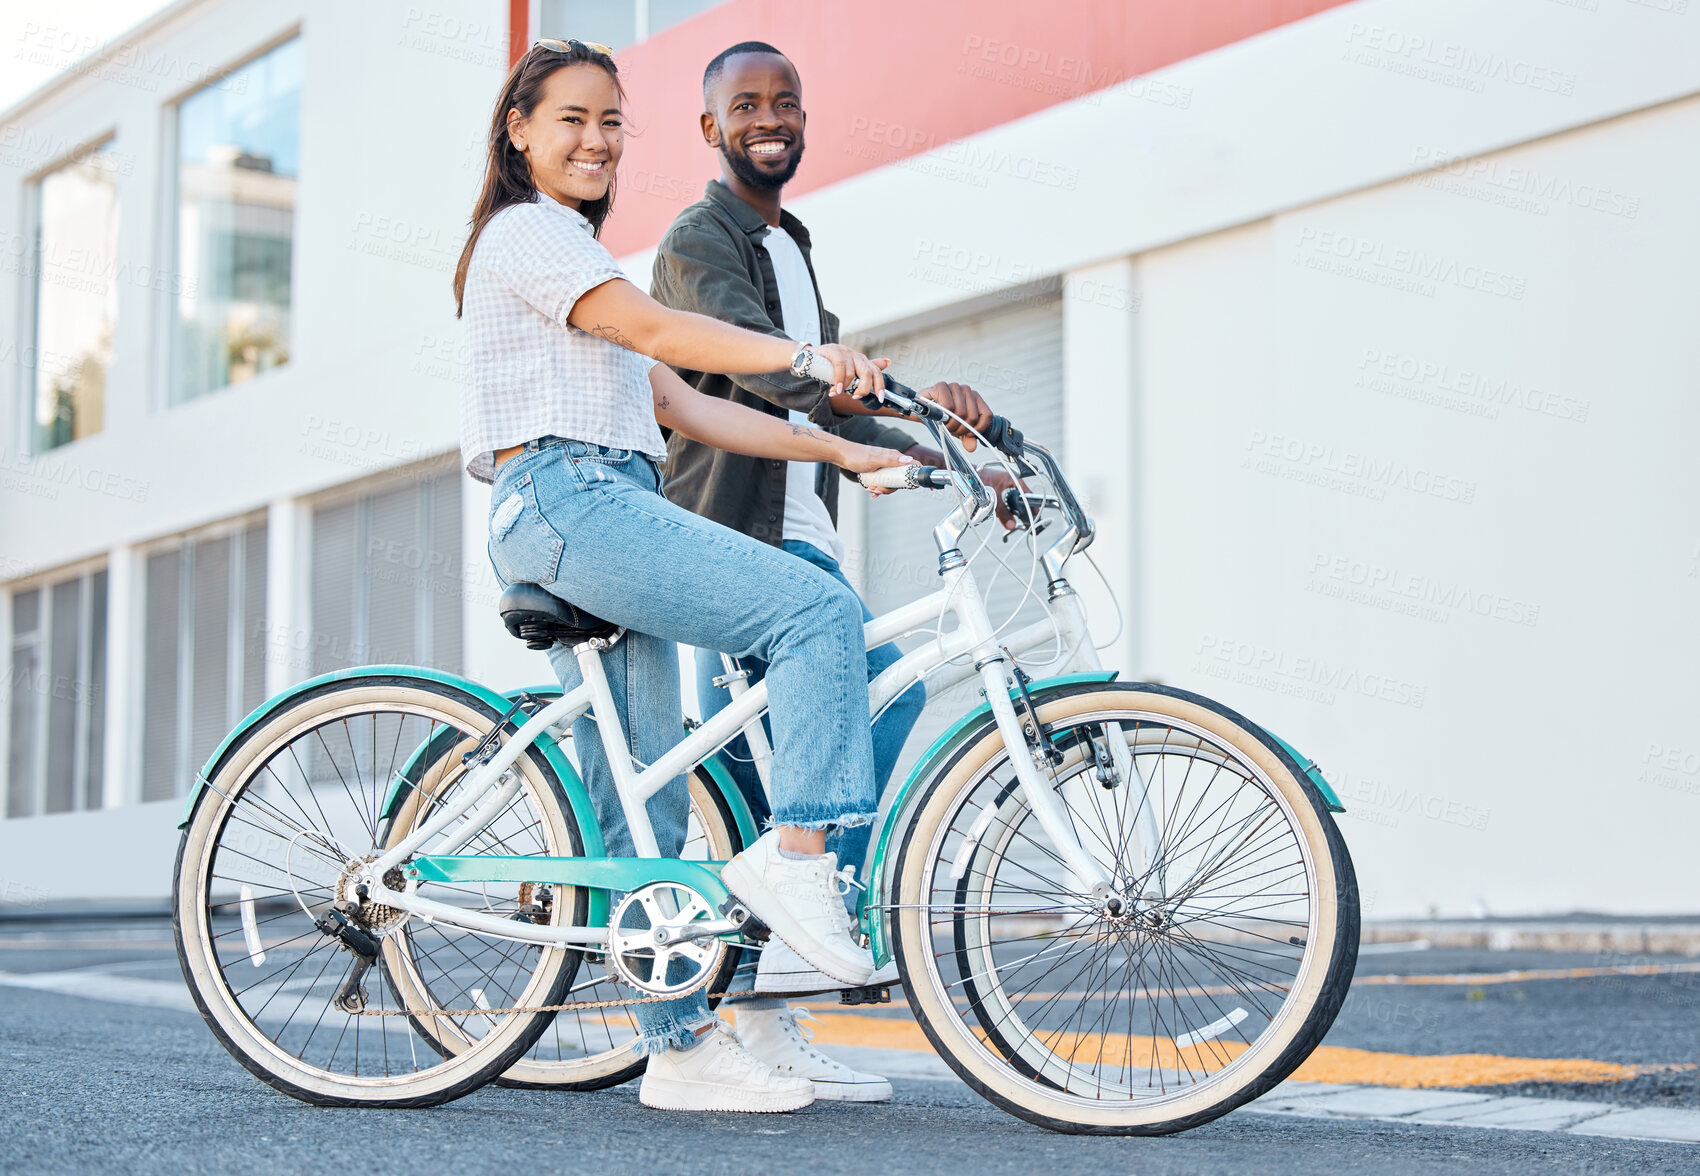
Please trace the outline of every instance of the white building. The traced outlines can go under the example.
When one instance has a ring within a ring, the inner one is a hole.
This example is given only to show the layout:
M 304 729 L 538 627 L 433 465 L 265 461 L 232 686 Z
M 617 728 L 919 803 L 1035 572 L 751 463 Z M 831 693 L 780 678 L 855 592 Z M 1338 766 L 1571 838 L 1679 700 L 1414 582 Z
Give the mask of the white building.
M 813 188 L 788 204 L 811 227 L 826 301 L 910 382 L 963 377 L 1063 456 L 1101 524 L 1097 555 L 1126 617 L 1109 664 L 1223 699 L 1317 758 L 1341 794 L 1368 915 L 1694 910 L 1692 832 L 1700 815 L 1700 395 L 1700 19 L 1685 0 L 1311 0 L 1306 18 L 1242 29 L 1136 72 L 1102 65 L 1146 54 L 1098 33 L 1163 42 L 1164 7 L 1082 0 L 1077 21 L 987 2 L 893 39 L 901 5 L 864 3 L 848 33 L 833 6 L 518 3 L 506 6 L 533 30 L 615 40 L 639 122 L 609 240 L 643 286 L 657 230 L 715 169 L 689 142 L 691 72 L 731 41 L 757 36 L 788 49 L 811 89 Z M 431 662 L 504 687 L 547 679 L 547 665 L 501 631 L 481 539 L 487 492 L 456 469 L 459 337 L 449 289 L 511 40 L 497 5 L 183 0 L 94 54 L 80 31 L 34 26 L 14 52 L 62 64 L 58 79 L 0 116 L 0 399 L 0 628 L 11 656 L 1 717 L 0 905 L 165 898 L 182 796 L 205 755 L 267 694 L 326 669 L 372 661 Z M 852 566 L 876 608 L 926 584 L 928 505 L 899 498 L 846 508 Z M 824 63 L 846 35 L 865 37 L 894 76 L 861 106 Z

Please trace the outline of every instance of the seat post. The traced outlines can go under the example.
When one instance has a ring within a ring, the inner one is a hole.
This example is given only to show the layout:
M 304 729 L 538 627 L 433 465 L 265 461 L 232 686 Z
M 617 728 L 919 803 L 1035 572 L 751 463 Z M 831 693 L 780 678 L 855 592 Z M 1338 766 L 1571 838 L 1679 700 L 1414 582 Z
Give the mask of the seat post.
M 617 635 L 612 639 L 598 637 L 579 643 L 574 650 L 582 675 L 591 692 L 590 713 L 596 723 L 610 771 L 614 778 L 617 793 L 638 857 L 661 857 L 645 803 L 637 796 L 637 777 L 632 756 L 600 655 L 619 639 Z
M 771 810 L 772 801 L 771 780 L 772 753 L 762 715 L 758 714 L 740 731 L 744 736 L 761 785 Z M 726 673 L 713 679 L 715 686 L 725 687 L 735 701 L 749 689 L 749 673 L 731 655 L 722 653 L 721 657 Z

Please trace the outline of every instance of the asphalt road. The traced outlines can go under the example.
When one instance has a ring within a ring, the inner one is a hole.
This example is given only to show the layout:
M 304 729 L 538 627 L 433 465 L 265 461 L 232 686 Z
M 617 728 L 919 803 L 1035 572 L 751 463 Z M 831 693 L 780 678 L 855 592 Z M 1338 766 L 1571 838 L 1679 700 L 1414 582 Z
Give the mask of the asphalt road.
M 174 1009 L 84 998 L 8 984 L 0 993 L 0 1173 L 417 1171 L 428 1164 L 458 1173 L 624 1172 L 981 1173 L 1121 1172 L 1160 1173 L 1471 1172 L 1700 1173 L 1700 1146 L 1532 1132 L 1238 1112 L 1185 1135 L 1154 1140 L 1061 1137 L 1010 1118 L 955 1081 L 897 1080 L 897 1100 L 881 1107 L 821 1103 L 789 1116 L 669 1115 L 641 1108 L 634 1085 L 588 1095 L 487 1088 L 447 1107 L 411 1112 L 323 1110 L 297 1103 L 258 1083 L 225 1053 L 196 1015 Z M 1542 1058 L 1583 1058 L 1642 1065 L 1700 1061 L 1700 974 L 1393 986 L 1372 977 L 1586 967 L 1625 962 L 1584 956 L 1426 951 L 1371 955 L 1327 1045 L 1417 1055 L 1473 1053 Z M 159 924 L 0 928 L 0 974 L 63 973 L 174 982 L 177 964 Z M 1617 1083 L 1492 1086 L 1491 1093 L 1700 1110 L 1696 1070 L 1674 1070 Z M 900 1005 L 879 1015 L 906 1017 Z

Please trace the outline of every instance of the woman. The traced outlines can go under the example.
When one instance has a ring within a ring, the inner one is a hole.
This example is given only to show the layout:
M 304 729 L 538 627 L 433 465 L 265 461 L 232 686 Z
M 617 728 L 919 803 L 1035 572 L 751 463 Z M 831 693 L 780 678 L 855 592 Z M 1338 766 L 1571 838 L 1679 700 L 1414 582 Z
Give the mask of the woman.
M 666 365 L 711 372 L 764 372 L 807 364 L 808 348 L 696 315 L 667 310 L 627 281 L 594 235 L 610 209 L 622 143 L 619 83 L 611 56 L 579 41 L 535 44 L 510 73 L 492 117 L 486 177 L 455 279 L 457 305 L 467 322 L 472 378 L 462 409 L 462 452 L 471 476 L 493 483 L 489 552 L 502 582 L 533 582 L 630 632 L 603 659 L 634 756 L 651 763 L 682 737 L 677 641 L 766 661 L 776 758 L 771 783 L 776 826 L 724 869 L 727 887 L 803 959 L 847 985 L 864 984 L 873 970 L 871 956 L 850 937 L 836 860 L 823 849 L 827 829 L 869 823 L 875 810 L 861 608 L 853 593 L 815 567 L 672 505 L 660 493 L 661 425 L 707 444 L 768 459 L 830 462 L 859 473 L 910 459 L 697 393 Z M 759 1063 L 708 1009 L 701 991 L 676 1001 L 635 1006 L 649 1063 L 640 1094 L 644 1104 L 665 1109 L 783 1111 L 812 1102 L 812 1084 Z M 635 853 L 594 723 L 580 719 L 574 740 L 611 855 Z M 648 807 L 662 854 L 680 853 L 689 810 L 683 776 L 652 797 Z M 831 362 L 837 382 L 810 417 L 829 422 L 834 396 L 854 377 L 879 390 L 881 364 L 834 344 L 813 349 Z M 564 689 L 581 683 L 576 659 L 559 646 L 550 655 Z

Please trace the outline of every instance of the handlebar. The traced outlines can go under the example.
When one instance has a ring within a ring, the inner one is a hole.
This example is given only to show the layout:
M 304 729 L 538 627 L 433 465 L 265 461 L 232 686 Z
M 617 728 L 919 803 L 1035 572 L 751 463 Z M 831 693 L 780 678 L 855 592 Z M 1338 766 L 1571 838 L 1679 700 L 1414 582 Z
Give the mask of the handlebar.
M 883 378 L 885 388 L 883 401 L 870 394 L 859 397 L 864 405 L 870 408 L 889 407 L 909 416 L 943 425 L 950 419 L 942 408 L 886 373 Z M 1004 417 L 995 415 L 982 434 L 988 442 L 1007 456 L 1019 461 L 1023 459 L 1023 434 Z M 809 375 L 822 383 L 831 384 L 836 381 L 832 364 L 817 354 L 810 364 Z M 846 391 L 855 396 L 860 380 L 853 380 Z
M 881 488 L 894 490 L 923 488 L 942 489 L 950 486 L 950 479 L 946 471 L 919 464 L 907 464 L 883 468 L 859 474 L 858 479 L 863 486 L 871 488 Z
M 888 408 L 924 422 L 946 456 L 948 470 L 911 466 L 890 467 L 859 476 L 863 485 L 893 489 L 954 487 L 961 495 L 972 519 L 988 516 L 997 501 L 969 461 L 965 450 L 944 428 L 952 419 L 941 406 L 922 396 L 885 372 L 883 398 L 871 394 L 858 397 L 870 409 Z M 1025 502 L 1004 504 L 1017 517 L 1032 522 L 1034 508 L 1055 503 L 1068 519 L 1076 537 L 1074 551 L 1091 542 L 1096 530 L 1076 499 L 1052 454 L 1043 446 L 1027 441 L 1022 432 L 1003 417 L 995 415 L 980 435 L 1013 463 L 1013 471 L 1019 479 L 1041 474 L 1055 487 L 1056 499 L 1024 495 Z M 828 385 L 837 382 L 832 364 L 817 354 L 809 367 L 809 376 Z M 858 381 L 852 381 L 847 390 L 855 396 Z

